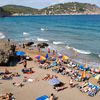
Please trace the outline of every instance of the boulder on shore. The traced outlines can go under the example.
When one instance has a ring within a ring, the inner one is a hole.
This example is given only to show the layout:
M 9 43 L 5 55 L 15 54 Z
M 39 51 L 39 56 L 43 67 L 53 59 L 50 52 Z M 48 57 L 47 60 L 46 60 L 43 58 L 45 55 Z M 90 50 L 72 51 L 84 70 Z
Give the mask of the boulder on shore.
M 13 58 L 11 57 L 14 57 L 15 53 L 15 48 L 17 47 L 13 45 L 8 41 L 4 40 L 0 40 L 0 66 L 3 66 L 8 65 L 9 61 Z
M 44 42 L 45 43 L 41 43 L 37 44 L 37 47 L 44 48 L 50 46 L 48 44 Z
M 26 46 L 30 46 L 34 44 L 34 42 L 29 42 L 25 44 Z

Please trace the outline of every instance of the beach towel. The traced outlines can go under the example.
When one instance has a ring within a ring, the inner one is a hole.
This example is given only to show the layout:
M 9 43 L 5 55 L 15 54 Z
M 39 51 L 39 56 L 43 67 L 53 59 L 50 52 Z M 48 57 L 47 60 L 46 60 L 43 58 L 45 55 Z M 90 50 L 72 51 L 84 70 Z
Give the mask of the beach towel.
M 50 85 L 56 85 L 62 83 L 56 78 L 52 78 L 54 79 L 51 79 L 48 81 Z
M 27 72 L 23 74 L 32 74 L 36 72 L 34 71 L 32 72 Z
M 36 98 L 36 100 L 49 100 L 49 97 L 46 95 Z

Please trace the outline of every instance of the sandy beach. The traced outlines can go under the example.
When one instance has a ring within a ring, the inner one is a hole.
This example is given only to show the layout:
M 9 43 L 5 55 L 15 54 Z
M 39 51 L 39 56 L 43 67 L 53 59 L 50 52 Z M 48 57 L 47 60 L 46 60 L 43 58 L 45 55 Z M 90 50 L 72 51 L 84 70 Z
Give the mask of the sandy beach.
M 77 100 L 99 100 L 100 98 L 99 99 L 100 95 L 100 92 L 97 93 L 96 96 L 92 97 L 89 96 L 85 93 L 80 92 L 80 90 L 78 88 L 74 87 L 75 88 L 70 88 L 69 83 L 70 77 L 61 75 L 61 74 L 56 73 L 51 70 L 53 68 L 47 69 L 41 69 L 40 70 L 39 65 L 36 61 L 35 63 L 35 58 L 36 54 L 39 54 L 39 52 L 33 50 L 32 52 L 32 50 L 28 50 L 20 48 L 17 50 L 22 50 L 26 52 L 26 54 L 33 58 L 33 60 L 27 62 L 27 66 L 28 68 L 32 67 L 32 70 L 35 72 L 32 74 L 27 75 L 22 73 L 21 71 L 23 67 L 23 64 L 18 64 L 15 66 L 11 67 L 7 67 L 8 70 L 12 72 L 17 72 L 21 75 L 20 77 L 16 79 L 16 78 L 11 79 L 13 80 L 0 80 L 0 95 L 11 92 L 12 93 L 13 93 L 15 98 L 17 99 L 15 100 L 36 100 L 36 98 L 41 96 L 44 95 L 50 96 L 51 92 L 52 93 L 57 97 L 59 98 L 56 100 L 74 100 L 72 99 Z M 52 87 L 48 82 L 48 80 L 42 80 L 46 74 L 55 75 L 57 76 L 59 80 L 67 84 L 64 84 L 69 88 L 67 88 L 63 90 L 58 92 L 53 89 L 53 85 Z M 24 83 L 23 84 L 25 85 L 22 87 L 18 87 L 13 85 L 12 83 L 16 81 L 16 80 L 22 82 Z M 34 79 L 36 80 L 32 82 L 23 82 L 23 80 L 23 78 L 26 76 L 30 77 Z M 0 71 L 3 72 L 4 72 L 4 71 L 6 67 L 0 67 Z M 92 79 L 89 81 L 93 81 L 95 83 Z

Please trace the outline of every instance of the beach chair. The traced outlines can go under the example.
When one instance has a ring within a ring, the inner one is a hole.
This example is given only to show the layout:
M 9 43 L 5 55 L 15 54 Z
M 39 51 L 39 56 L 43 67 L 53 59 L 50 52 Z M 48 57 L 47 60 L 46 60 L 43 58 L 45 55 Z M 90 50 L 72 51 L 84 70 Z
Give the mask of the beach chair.
M 85 87 L 89 85 L 88 84 L 87 82 L 81 85 L 79 85 L 76 87 L 80 89 Z
M 95 96 L 100 89 L 100 87 L 92 84 L 90 83 L 87 85 L 91 88 L 90 92 L 89 90 L 87 94 L 92 97 Z
M 91 90 L 92 91 L 88 91 L 88 95 L 92 97 L 95 96 L 100 89 L 100 87 L 95 85 L 94 85 Z
M 56 66 L 57 66 L 57 62 L 55 61 L 54 60 L 53 64 L 52 64 L 46 68 L 50 68 Z

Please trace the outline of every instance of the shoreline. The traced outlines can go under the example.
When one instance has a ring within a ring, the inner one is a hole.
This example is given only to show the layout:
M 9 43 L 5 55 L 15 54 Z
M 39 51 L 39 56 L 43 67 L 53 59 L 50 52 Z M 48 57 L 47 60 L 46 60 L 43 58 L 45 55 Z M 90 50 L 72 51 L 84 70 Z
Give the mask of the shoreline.
M 34 16 L 32 17 L 37 16 L 91 16 L 94 15 L 92 16 L 96 15 L 96 16 L 100 15 L 100 14 L 61 14 L 49 15 L 41 14 L 37 14 L 35 15 L 14 15 L 1 17 L 0 18 L 13 17 L 30 17 Z
M 88 65 L 89 66 L 95 68 L 99 68 L 100 64 L 100 63 L 97 62 L 93 60 L 93 61 L 86 57 L 85 59 L 85 56 L 88 56 L 92 54 L 83 54 L 79 52 L 77 52 L 78 49 L 73 50 L 75 49 L 72 47 L 67 46 L 69 47 L 64 50 L 66 51 L 62 51 L 62 49 L 64 46 L 62 47 L 58 44 L 54 45 L 56 44 L 49 43 L 49 41 L 45 42 L 47 41 L 35 41 L 31 40 L 33 41 L 28 40 L 24 40 L 20 42 L 19 40 L 17 41 L 11 40 L 11 44 L 18 45 L 16 46 L 21 45 L 22 48 L 23 44 L 27 44 L 29 42 L 34 42 L 35 46 L 36 45 L 39 43 L 47 43 L 50 47 L 48 48 L 50 48 L 52 52 L 53 48 L 55 51 L 56 49 L 59 55 L 61 53 L 63 56 L 63 54 L 69 56 L 72 61 L 78 63 L 78 64 L 82 64 L 83 65 L 87 63 Z M 49 47 L 46 48 L 41 49 L 43 53 L 44 52 L 47 52 L 47 50 L 45 50 Z M 3 40 L 7 42 L 7 39 L 3 39 Z M 54 49 L 55 45 L 57 47 Z M 58 51 L 57 49 L 60 47 L 60 48 Z M 71 53 L 72 53 L 72 55 L 68 54 Z M 35 47 L 30 47 L 33 48 Z M 60 52 L 64 52 L 62 53 Z

